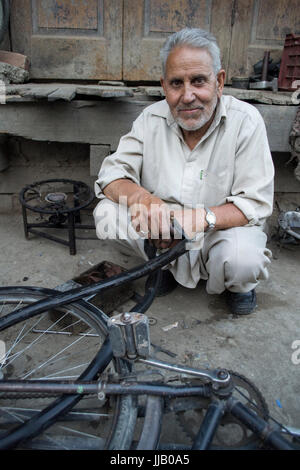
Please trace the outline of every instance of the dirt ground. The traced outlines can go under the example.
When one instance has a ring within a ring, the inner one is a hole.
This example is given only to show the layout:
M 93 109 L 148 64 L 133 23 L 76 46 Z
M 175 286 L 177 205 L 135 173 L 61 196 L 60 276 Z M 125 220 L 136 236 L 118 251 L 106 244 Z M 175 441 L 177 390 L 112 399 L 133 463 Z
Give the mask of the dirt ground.
M 179 286 L 171 295 L 155 300 L 148 312 L 151 322 L 151 339 L 153 343 L 175 354 L 173 358 L 165 354 L 160 355 L 162 359 L 195 367 L 207 368 L 224 367 L 239 373 L 253 381 L 263 394 L 273 417 L 288 426 L 300 428 L 300 331 L 299 326 L 300 304 L 299 276 L 300 256 L 300 246 L 287 245 L 280 248 L 272 241 L 269 246 L 273 253 L 269 279 L 257 287 L 258 307 L 254 313 L 248 316 L 235 318 L 228 313 L 223 296 L 211 296 L 206 293 L 204 281 L 196 289 L 190 290 Z M 86 239 L 77 239 L 77 254 L 71 257 L 68 248 L 55 242 L 31 235 L 27 241 L 24 236 L 21 214 L 2 214 L 0 228 L 0 249 L 1 255 L 0 286 L 16 285 L 48 287 L 53 288 L 75 277 L 104 260 L 110 261 L 128 268 L 140 263 L 140 260 L 112 250 L 108 242 L 96 240 L 94 230 L 83 230 L 77 235 Z M 137 292 L 141 287 L 140 281 L 136 283 Z

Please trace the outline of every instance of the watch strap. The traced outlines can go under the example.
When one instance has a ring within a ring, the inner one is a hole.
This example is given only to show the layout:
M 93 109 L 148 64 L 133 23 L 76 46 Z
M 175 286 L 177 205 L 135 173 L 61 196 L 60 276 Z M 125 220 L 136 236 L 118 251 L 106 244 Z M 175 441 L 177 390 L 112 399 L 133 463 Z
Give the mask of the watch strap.
M 206 212 L 206 217 L 205 217 L 207 224 L 208 222 L 208 227 L 206 231 L 211 231 L 215 229 L 216 221 L 216 217 L 213 211 L 211 211 L 211 209 L 204 207 L 204 209 Z M 214 222 L 213 223 L 210 219 L 213 218 Z M 210 216 L 212 217 L 207 217 Z

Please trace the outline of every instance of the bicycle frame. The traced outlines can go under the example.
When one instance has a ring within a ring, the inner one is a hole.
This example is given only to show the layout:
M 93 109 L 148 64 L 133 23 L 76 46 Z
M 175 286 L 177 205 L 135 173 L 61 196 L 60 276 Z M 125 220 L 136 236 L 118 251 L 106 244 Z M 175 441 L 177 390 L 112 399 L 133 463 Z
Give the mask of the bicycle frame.
M 156 449 L 160 434 L 163 409 L 161 401 L 163 397 L 173 398 L 197 396 L 212 399 L 207 410 L 191 449 L 196 450 L 202 450 L 209 449 L 214 436 L 224 413 L 229 413 L 241 422 L 261 439 L 263 443 L 279 450 L 291 450 L 295 448 L 280 434 L 278 429 L 274 428 L 267 422 L 240 402 L 232 397 L 232 384 L 229 379 L 227 387 L 216 388 L 216 383 L 193 386 L 174 386 L 128 381 L 124 379 L 119 384 L 102 381 L 78 381 L 74 382 L 30 381 L 0 381 L 0 392 L 48 393 L 72 397 L 77 396 L 79 400 L 83 395 L 96 394 L 102 401 L 106 396 L 126 394 L 139 395 L 149 395 L 147 405 L 143 431 L 136 449 L 147 450 Z M 149 426 L 149 420 L 147 416 L 151 417 L 151 426 Z M 160 365 L 158 360 L 155 365 Z M 184 366 L 180 370 L 185 371 Z M 185 373 L 189 373 L 188 367 Z M 32 422 L 30 425 L 33 430 Z
M 59 416 L 68 412 L 84 395 L 97 394 L 101 400 L 107 395 L 131 394 L 136 395 L 148 395 L 144 427 L 136 449 L 156 449 L 159 438 L 163 410 L 162 397 L 184 397 L 193 396 L 209 398 L 211 401 L 193 444 L 192 449 L 208 449 L 225 412 L 235 417 L 253 432 L 266 444 L 276 449 L 293 449 L 294 447 L 281 435 L 279 430 L 271 427 L 269 423 L 250 410 L 232 396 L 233 383 L 229 372 L 223 369 L 209 370 L 196 369 L 167 363 L 146 357 L 141 357 L 137 354 L 132 360 L 149 365 L 200 378 L 205 381 L 205 385 L 189 386 L 175 386 L 137 382 L 120 378 L 120 384 L 104 380 L 95 380 L 95 376 L 102 372 L 113 358 L 114 354 L 109 335 L 86 373 L 75 382 L 31 381 L 0 380 L 0 393 L 8 392 L 13 393 L 17 392 L 28 393 L 36 392 L 57 394 L 58 398 L 55 402 L 40 412 L 26 423 L 19 426 L 17 432 L 0 438 L 0 449 L 12 448 L 24 439 L 33 438 L 43 430 L 57 420 Z M 106 290 L 149 275 L 151 279 L 149 287 L 142 299 L 131 311 L 145 312 L 153 301 L 160 276 L 160 269 L 185 253 L 187 240 L 183 233 L 183 238 L 170 250 L 129 271 L 92 285 L 53 295 L 18 310 L 0 319 L 0 330 L 14 324 L 22 319 L 50 309 L 77 301 L 84 302 L 89 298 Z M 96 310 L 98 309 L 89 303 L 89 308 Z M 126 354 L 121 360 L 129 360 Z M 149 415 L 152 419 L 149 426 Z

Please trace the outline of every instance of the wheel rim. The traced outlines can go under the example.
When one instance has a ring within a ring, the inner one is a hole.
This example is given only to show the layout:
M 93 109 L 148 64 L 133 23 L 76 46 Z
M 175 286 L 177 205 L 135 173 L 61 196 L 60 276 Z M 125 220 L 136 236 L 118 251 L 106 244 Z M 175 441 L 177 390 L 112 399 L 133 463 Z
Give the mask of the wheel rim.
M 1 340 L 5 342 L 5 355 L 1 360 L 1 369 L 4 379 L 11 379 L 76 380 L 88 366 L 101 346 L 106 335 L 104 324 L 95 315 L 76 304 L 64 306 L 51 312 L 45 312 L 10 327 L 1 332 Z M 119 409 L 119 401 L 106 399 L 100 402 L 97 397 L 85 398 L 70 412 L 65 416 L 64 421 L 60 420 L 37 438 L 32 440 L 27 446 L 37 448 L 60 448 L 64 449 L 81 448 L 105 448 L 113 435 L 118 422 L 115 415 Z M 21 424 L 33 418 L 42 409 L 46 408 L 53 401 L 53 397 L 31 397 L 31 400 L 18 395 L 14 397 L 10 396 L 0 396 L 0 431 L 13 432 Z M 45 294 L 34 290 L 22 289 L 18 292 L 0 293 L 0 317 L 8 314 L 24 305 L 40 299 Z M 115 368 L 111 361 L 109 367 L 113 372 Z

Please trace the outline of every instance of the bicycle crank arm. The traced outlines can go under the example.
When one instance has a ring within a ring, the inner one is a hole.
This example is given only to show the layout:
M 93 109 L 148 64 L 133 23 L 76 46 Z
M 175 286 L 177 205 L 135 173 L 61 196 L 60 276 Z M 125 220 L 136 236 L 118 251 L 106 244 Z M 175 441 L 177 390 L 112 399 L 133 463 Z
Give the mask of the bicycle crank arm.
M 209 379 L 208 380 L 213 383 L 213 388 L 218 389 L 218 388 L 227 387 L 231 381 L 231 377 L 228 371 L 224 369 L 207 370 L 205 369 L 197 369 L 185 366 L 175 364 L 171 364 L 163 361 L 152 358 L 143 359 L 138 357 L 137 361 L 145 364 L 161 368 L 170 370 L 181 374 L 185 374 L 195 376 L 199 378 Z

